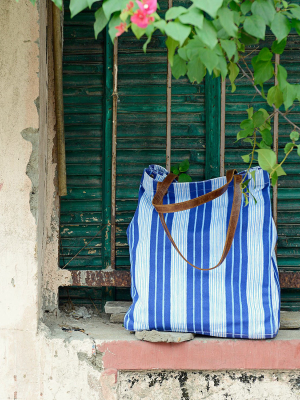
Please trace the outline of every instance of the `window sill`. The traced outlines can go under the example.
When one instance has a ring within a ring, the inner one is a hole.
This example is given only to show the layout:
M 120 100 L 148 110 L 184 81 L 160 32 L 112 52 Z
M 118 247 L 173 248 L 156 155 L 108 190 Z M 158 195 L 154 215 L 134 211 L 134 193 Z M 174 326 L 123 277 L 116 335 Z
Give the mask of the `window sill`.
M 119 324 L 113 324 L 98 317 L 82 320 L 77 320 L 62 314 L 59 318 L 48 317 L 44 322 L 50 330 L 52 339 L 60 338 L 68 341 L 73 340 L 83 340 L 88 338 L 92 339 L 97 349 L 102 355 L 103 368 L 107 370 L 149 370 L 153 369 L 162 370 L 239 370 L 243 369 L 254 370 L 293 370 L 300 369 L 300 330 L 281 330 L 275 339 L 263 340 L 227 339 L 196 336 L 194 340 L 177 344 L 173 343 L 157 343 L 143 342 L 136 339 L 134 334 L 127 331 Z M 73 329 L 81 329 L 85 332 L 77 331 Z

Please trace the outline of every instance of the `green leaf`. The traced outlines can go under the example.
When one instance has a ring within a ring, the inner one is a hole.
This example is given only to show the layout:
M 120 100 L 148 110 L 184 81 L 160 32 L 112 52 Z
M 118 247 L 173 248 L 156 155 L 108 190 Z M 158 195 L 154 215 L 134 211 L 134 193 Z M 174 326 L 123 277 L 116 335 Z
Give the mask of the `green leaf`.
M 256 185 L 256 179 L 255 170 L 251 170 L 253 171 L 250 171 L 250 176 L 251 174 L 253 181 L 254 179 L 254 188 Z
M 271 181 L 273 188 L 276 184 L 278 179 L 278 175 L 277 175 L 276 171 L 272 174 L 271 179 Z
M 152 38 L 152 35 L 155 30 L 155 28 L 153 24 L 149 25 L 148 26 L 146 29 L 147 40 L 146 41 L 143 45 L 143 49 L 144 53 L 146 53 L 147 47 L 150 42 Z
M 276 40 L 274 41 L 271 48 L 272 52 L 278 54 L 282 54 L 286 46 L 287 40 L 285 37 L 284 39 L 279 42 Z
M 187 65 L 186 61 L 181 58 L 177 53 L 174 57 L 172 69 L 172 73 L 175 78 L 176 79 L 177 79 L 181 76 L 183 76 L 186 74 L 187 70 Z
M 220 42 L 222 47 L 225 51 L 229 60 L 231 59 L 236 52 L 236 45 L 234 41 L 230 40 L 222 40 L 221 38 Z
M 137 26 L 138 25 L 132 23 L 131 25 L 131 29 L 134 34 L 138 40 L 146 33 L 146 29 L 145 28 L 141 28 Z
M 227 75 L 228 71 L 227 64 L 225 57 L 222 53 L 218 58 L 218 63 L 217 70 L 221 72 L 222 78 L 225 79 Z
M 207 13 L 213 18 L 215 18 L 220 7 L 222 6 L 223 0 L 192 0 L 195 6 Z
M 262 49 L 261 49 L 259 53 L 255 59 L 256 61 L 256 63 L 260 61 L 270 61 L 272 59 L 273 55 L 269 49 L 265 47 Z
M 255 151 L 258 153 L 258 162 L 261 168 L 265 170 L 270 173 L 272 173 L 271 172 L 273 168 L 276 163 L 276 159 L 277 159 L 276 155 L 273 150 L 267 149 L 259 149 Z
M 279 65 L 278 64 L 278 68 L 277 77 L 279 86 L 282 91 L 286 86 L 287 84 L 287 72 L 285 68 L 283 66 Z
M 246 15 L 251 9 L 252 4 L 251 0 L 247 0 L 245 1 L 241 4 L 240 8 L 243 14 Z
M 265 129 L 260 132 L 262 136 L 264 142 L 269 146 L 271 146 L 273 141 L 272 135 L 270 131 L 271 130 Z
M 113 42 L 116 36 L 117 32 L 116 26 L 117 26 L 122 22 L 120 18 L 120 14 L 119 13 L 115 13 L 112 17 L 110 21 L 109 22 L 109 34 L 112 41 Z M 104 14 L 103 14 L 105 18 L 106 18 Z
M 188 77 L 192 83 L 196 81 L 197 83 L 201 83 L 206 73 L 206 69 L 204 65 L 201 61 L 199 57 L 196 57 L 190 61 L 189 62 L 187 68 L 188 71 L 187 72 Z
M 96 11 L 95 14 L 95 20 L 96 18 L 94 25 L 95 38 L 97 39 L 99 33 L 104 29 L 108 22 L 108 21 L 105 15 L 102 7 Z M 116 35 L 117 31 L 115 28 L 115 33 Z
M 242 28 L 241 31 L 241 35 L 240 40 L 242 44 L 247 45 L 251 45 L 259 43 L 257 38 L 250 35 Z
M 244 24 L 244 30 L 249 34 L 254 37 L 261 39 L 265 39 L 265 35 L 266 25 L 264 20 L 261 16 L 257 15 L 253 15 L 249 17 L 246 17 Z
M 294 146 L 294 144 L 292 143 L 287 143 L 284 148 L 284 153 L 287 154 Z
M 249 163 L 250 161 L 250 156 L 248 153 L 247 155 L 241 156 L 241 157 L 245 163 Z
M 189 160 L 187 159 L 185 160 L 183 160 L 179 165 L 179 171 L 182 172 L 186 172 L 189 168 Z
M 212 73 L 213 69 L 217 66 L 219 61 L 218 57 L 213 50 L 204 48 L 200 48 L 199 51 L 199 56 L 202 62 L 206 67 L 210 74 Z
M 182 45 L 191 32 L 191 27 L 183 24 L 179 22 L 169 22 L 165 28 L 166 34 L 172 38 L 177 41 Z
M 167 25 L 165 20 L 162 19 L 158 21 L 153 23 L 153 25 L 154 27 L 159 29 L 164 36 L 165 32 L 165 29 L 166 25 Z
M 271 87 L 268 92 L 267 99 L 268 104 L 271 106 L 274 104 L 276 108 L 279 108 L 283 103 L 283 94 L 278 85 Z
M 253 133 L 253 129 L 249 128 L 250 129 L 243 130 L 238 132 L 237 137 L 237 141 L 241 139 L 243 139 L 247 137 L 252 135 Z
M 239 73 L 239 69 L 237 65 L 235 64 L 236 63 L 230 62 L 228 67 L 229 73 L 229 77 L 232 87 L 232 88 L 231 92 L 233 93 L 236 89 L 236 84 L 235 86 L 234 82 Z
M 240 125 L 241 129 L 250 129 L 254 130 L 254 126 L 253 121 L 252 119 L 246 119 L 242 121 Z
M 251 8 L 252 14 L 257 15 L 263 18 L 265 22 L 265 24 L 270 25 L 273 20 L 276 13 L 274 5 L 274 2 L 271 0 L 258 0 L 254 1 Z
M 253 107 L 249 107 L 251 108 L 247 109 L 248 118 L 250 118 L 248 119 L 252 118 L 253 114 Z
M 253 139 L 249 138 L 246 138 L 242 141 L 245 143 L 251 143 L 249 144 L 253 145 Z
M 273 65 L 271 61 L 259 61 L 255 63 L 254 68 L 254 80 L 255 84 L 262 84 L 272 78 L 274 74 L 274 69 Z
M 125 8 L 128 1 L 126 0 L 117 0 L 119 1 L 111 0 L 105 0 L 103 4 L 103 10 L 107 20 L 111 20 L 110 19 L 111 16 L 114 12 L 123 10 Z M 79 0 L 75 0 L 77 1 Z
M 299 5 L 295 5 L 295 7 L 291 8 L 290 11 L 295 17 L 295 18 L 300 19 L 300 9 Z
M 299 139 L 299 132 L 295 131 L 292 131 L 290 135 L 290 139 L 293 141 L 298 141 Z
M 179 175 L 180 171 L 179 173 L 179 165 L 175 166 L 174 165 L 171 169 L 171 172 L 177 175 Z
M 69 6 L 71 14 L 71 18 L 72 18 L 82 11 L 88 7 L 89 7 L 88 1 L 86 0 L 71 0 L 70 2 L 70 6 Z
M 179 42 L 178 41 L 173 39 L 172 37 L 168 37 L 166 41 L 166 43 L 168 50 L 168 59 L 172 67 L 173 63 L 173 59 L 176 48 L 179 46 Z
M 283 90 L 283 94 L 284 104 L 286 111 L 292 105 L 294 101 L 297 97 L 297 91 L 294 85 L 287 83 Z
M 200 40 L 205 44 L 212 49 L 216 46 L 217 42 L 217 32 L 212 22 L 207 20 L 208 19 L 204 18 L 203 23 L 203 27 L 204 28 L 200 29 L 196 26 L 196 32 Z
M 179 16 L 179 21 L 184 24 L 193 25 L 202 30 L 204 17 L 202 11 L 195 7 L 192 7 L 188 9 L 188 12 Z
M 226 32 L 227 32 L 229 36 L 236 37 L 238 30 L 237 26 L 234 23 L 234 17 L 233 12 L 231 12 L 227 7 L 223 7 L 219 9 L 218 14 L 221 24 Z
M 257 142 L 257 146 L 261 149 L 268 149 L 272 148 L 268 145 L 262 140 L 261 142 Z
M 55 5 L 62 11 L 62 0 L 52 0 Z M 30 0 L 33 5 L 36 3 L 36 0 Z
M 179 175 L 178 181 L 179 183 L 188 182 L 192 182 L 192 178 L 188 175 L 184 173 L 183 173 Z
M 291 29 L 291 23 L 281 12 L 277 12 L 271 24 L 271 29 L 274 34 L 279 42 L 283 40 L 283 39 L 287 37 Z
M 300 145 L 297 145 L 297 154 L 300 158 Z
M 168 10 L 165 15 L 165 20 L 168 20 L 175 19 L 181 15 L 187 12 L 187 9 L 184 7 L 180 6 L 178 7 L 173 7 Z
M 265 119 L 264 115 L 262 111 L 258 111 L 253 114 L 253 121 L 254 127 L 259 127 L 264 124 Z
M 287 175 L 286 174 L 282 167 L 280 166 L 278 165 L 280 164 L 277 164 L 273 167 L 276 168 L 277 168 L 275 172 L 275 174 L 276 172 L 278 177 L 283 175 Z

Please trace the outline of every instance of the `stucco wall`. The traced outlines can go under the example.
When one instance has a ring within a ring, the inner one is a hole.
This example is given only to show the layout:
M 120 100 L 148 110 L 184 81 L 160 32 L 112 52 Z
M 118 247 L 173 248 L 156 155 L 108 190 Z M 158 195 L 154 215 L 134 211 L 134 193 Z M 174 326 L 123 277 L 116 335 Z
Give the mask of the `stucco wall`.
M 0 399 L 45 400 L 182 399 L 213 399 L 300 398 L 298 372 L 276 372 L 264 371 L 256 372 L 190 372 L 154 371 L 118 372 L 112 369 L 103 369 L 103 354 L 96 349 L 101 342 L 98 321 L 93 327 L 99 338 L 95 341 L 94 334 L 67 329 L 59 324 L 52 330 L 41 321 L 42 310 L 55 311 L 57 304 L 57 287 L 68 280 L 68 271 L 59 271 L 57 267 L 58 237 L 58 200 L 55 188 L 56 171 L 55 146 L 55 127 L 51 49 L 46 50 L 46 37 L 51 37 L 51 28 L 47 26 L 47 15 L 46 0 L 39 1 L 40 12 L 27 0 L 9 0 L 0 2 L 0 199 L 0 265 L 1 269 L 0 294 Z M 116 340 L 121 327 L 105 334 L 109 338 L 114 334 Z

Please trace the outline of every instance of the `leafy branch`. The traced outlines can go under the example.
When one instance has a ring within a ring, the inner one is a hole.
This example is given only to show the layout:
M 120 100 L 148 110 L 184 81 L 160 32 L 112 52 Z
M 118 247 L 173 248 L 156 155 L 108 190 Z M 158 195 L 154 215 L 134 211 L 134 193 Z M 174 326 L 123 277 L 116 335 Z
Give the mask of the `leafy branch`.
M 283 168 L 284 163 L 293 150 L 297 147 L 297 153 L 300 157 L 300 145 L 295 143 L 299 140 L 300 128 L 287 115 L 291 111 L 295 101 L 300 101 L 300 84 L 289 84 L 287 70 L 282 66 L 276 64 L 274 69 L 274 54 L 283 54 L 292 28 L 300 36 L 300 5 L 283 0 L 193 0 L 190 7 L 179 6 L 170 8 L 166 13 L 161 12 L 156 0 L 104 0 L 101 6 L 95 13 L 94 29 L 96 38 L 108 24 L 108 31 L 112 41 L 117 37 L 131 30 L 137 39 L 144 38 L 143 49 L 145 53 L 153 35 L 157 31 L 166 37 L 166 45 L 168 49 L 168 58 L 172 68 L 173 75 L 176 79 L 186 75 L 191 82 L 200 83 L 208 73 L 215 77 L 229 78 L 233 93 L 236 89 L 235 82 L 240 72 L 251 82 L 257 94 L 261 96 L 273 110 L 272 114 L 268 114 L 267 107 L 254 112 L 252 107 L 247 110 L 249 117 L 240 123 L 241 130 L 237 134 L 237 139 L 252 144 L 251 160 L 249 154 L 241 158 L 249 164 L 248 172 L 254 161 L 254 153 L 258 154 L 257 163 L 269 173 L 274 185 L 279 175 L 285 175 Z M 276 112 L 289 123 L 293 130 L 290 135 L 291 141 L 286 144 L 284 151 L 285 155 L 282 161 L 278 164 L 276 155 L 272 149 L 271 119 Z M 72 18 L 88 7 L 92 7 L 96 0 L 70 0 L 70 9 Z M 265 39 L 267 28 L 273 33 L 274 37 L 271 47 L 264 47 L 256 54 L 261 42 Z M 276 75 L 277 81 L 265 95 L 263 85 Z M 244 55 L 247 45 L 256 45 L 256 49 Z M 61 9 L 63 0 L 52 0 Z M 252 71 L 245 60 L 251 58 Z M 30 0 L 34 5 L 36 0 Z

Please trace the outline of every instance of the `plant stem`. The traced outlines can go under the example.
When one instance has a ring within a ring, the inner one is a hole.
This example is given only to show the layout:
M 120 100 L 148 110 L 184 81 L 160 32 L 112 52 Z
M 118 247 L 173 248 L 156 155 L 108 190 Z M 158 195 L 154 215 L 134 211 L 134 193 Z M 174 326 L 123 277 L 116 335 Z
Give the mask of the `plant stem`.
M 299 127 L 295 124 L 288 118 L 287 118 L 286 114 L 282 112 L 273 104 L 272 106 L 275 112 L 278 112 L 289 124 L 293 126 L 295 130 L 300 131 L 300 127 Z M 237 64 L 240 69 L 243 73 L 245 77 L 249 80 L 259 95 L 264 98 L 261 92 L 255 84 L 253 80 L 241 66 L 240 64 Z
M 271 177 L 277 169 L 282 166 L 282 165 L 285 161 L 290 153 L 291 153 L 295 146 L 295 143 L 285 156 L 281 163 L 276 166 L 276 168 L 272 169 L 271 173 L 270 174 Z

